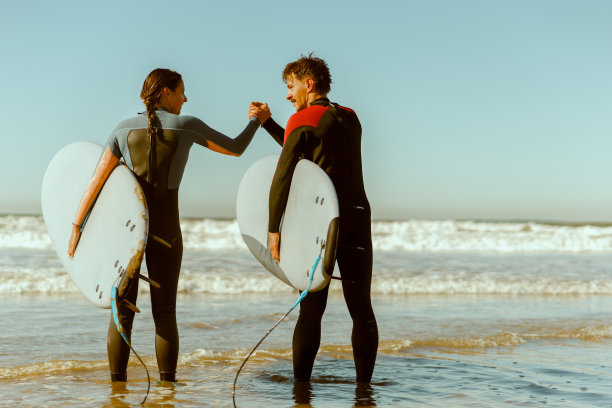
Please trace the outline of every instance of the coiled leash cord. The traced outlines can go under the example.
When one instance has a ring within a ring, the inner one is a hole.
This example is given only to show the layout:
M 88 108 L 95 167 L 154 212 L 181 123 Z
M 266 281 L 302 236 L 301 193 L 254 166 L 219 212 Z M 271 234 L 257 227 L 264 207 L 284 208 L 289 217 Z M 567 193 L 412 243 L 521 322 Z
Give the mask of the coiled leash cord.
M 144 404 L 149 394 L 151 382 L 149 372 L 145 364 L 132 346 L 126 335 L 119 318 L 118 303 L 125 302 L 129 308 L 138 313 L 140 312 L 137 307 L 125 299 L 119 300 L 118 302 L 118 295 L 117 282 L 122 278 L 119 276 L 111 288 L 111 300 L 112 316 L 117 329 L 123 339 L 140 362 L 144 368 L 146 372 L 148 385 L 145 397 L 140 404 Z M 143 278 L 153 285 L 159 287 L 159 285 L 139 274 L 137 278 Z
M 319 263 L 324 246 L 322 244 L 321 250 L 313 266 L 309 277 L 309 281 L 307 289 L 302 292 L 299 297 L 295 303 L 287 312 L 284 316 L 277 321 L 274 325 L 262 338 L 255 346 L 247 356 L 239 368 L 235 377 L 233 384 L 232 396 L 233 404 L 234 408 L 237 408 L 235 399 L 236 395 L 236 386 L 239 374 L 246 363 L 251 356 L 272 331 L 289 315 L 306 296 L 312 284 L 314 273 Z

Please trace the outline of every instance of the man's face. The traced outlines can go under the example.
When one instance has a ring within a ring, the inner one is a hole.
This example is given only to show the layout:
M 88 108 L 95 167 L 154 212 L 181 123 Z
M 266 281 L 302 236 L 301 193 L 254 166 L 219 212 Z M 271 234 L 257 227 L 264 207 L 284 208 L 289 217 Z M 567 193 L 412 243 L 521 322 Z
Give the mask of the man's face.
M 286 78 L 286 82 L 288 90 L 287 94 L 286 99 L 290 101 L 293 105 L 296 110 L 296 112 L 304 109 L 308 107 L 309 90 L 307 81 L 310 79 L 306 77 L 302 79 L 296 78 L 294 74 L 292 74 Z

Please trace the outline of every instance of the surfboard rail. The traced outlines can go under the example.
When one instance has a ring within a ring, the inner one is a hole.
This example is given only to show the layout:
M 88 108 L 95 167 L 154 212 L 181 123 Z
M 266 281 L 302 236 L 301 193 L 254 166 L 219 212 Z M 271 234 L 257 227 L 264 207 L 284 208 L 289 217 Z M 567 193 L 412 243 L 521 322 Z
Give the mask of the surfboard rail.
M 90 181 L 103 150 L 103 146 L 90 142 L 75 142 L 64 147 L 53 157 L 44 175 L 41 192 L 41 203 L 44 221 L 58 256 L 75 285 L 87 299 L 98 307 L 111 308 L 110 294 L 113 283 L 126 272 L 131 279 L 138 273 L 145 251 L 148 233 L 148 213 L 145 197 L 141 187 L 131 171 L 124 165 L 117 166 L 110 175 L 98 196 L 89 214 L 73 259 L 68 258 L 67 249 L 72 227 L 72 220 L 85 190 Z
M 238 191 L 236 208 L 238 225 L 242 236 L 248 248 L 255 257 L 266 269 L 283 282 L 301 291 L 305 290 L 308 286 L 312 266 L 319 255 L 323 258 L 315 270 L 310 292 L 314 292 L 323 289 L 330 281 L 335 265 L 339 226 L 339 209 L 337 197 L 333 184 L 325 172 L 314 163 L 305 159 L 299 161 L 294 172 L 287 202 L 280 229 L 280 262 L 276 262 L 269 251 L 268 232 L 268 205 L 270 188 L 279 156 L 275 155 L 262 158 L 253 164 L 243 176 Z

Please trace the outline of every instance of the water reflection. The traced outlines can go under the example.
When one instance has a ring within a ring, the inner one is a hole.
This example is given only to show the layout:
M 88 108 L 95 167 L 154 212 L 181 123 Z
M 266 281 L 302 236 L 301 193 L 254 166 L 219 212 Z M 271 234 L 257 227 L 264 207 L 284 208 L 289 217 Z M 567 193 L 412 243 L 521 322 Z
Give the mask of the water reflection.
M 374 397 L 374 391 L 370 383 L 357 383 L 355 389 L 355 400 L 354 407 L 377 407 L 376 401 Z
M 110 399 L 108 404 L 104 405 L 104 408 L 117 407 L 129 407 L 132 405 L 126 401 L 126 397 L 130 396 L 130 392 L 127 387 L 127 382 L 121 381 L 115 381 L 111 383 L 111 392 Z
M 311 408 L 314 395 L 311 383 L 309 382 L 301 382 L 295 381 L 293 387 L 292 393 L 294 402 L 295 402 L 294 408 Z M 354 407 L 377 407 L 374 391 L 370 383 L 357 383 L 355 387 Z
M 115 408 L 132 407 L 140 403 L 146 394 L 146 382 L 143 389 L 140 382 L 135 383 L 117 381 L 111 383 L 111 391 L 108 403 L 104 405 L 104 408 Z M 176 387 L 177 383 L 159 381 L 151 384 L 151 388 L 145 404 L 146 406 L 157 407 L 171 408 L 175 407 L 176 395 Z M 131 386 L 129 389 L 128 384 Z
M 311 403 L 313 396 L 311 383 L 307 382 L 295 381 L 293 387 L 293 398 L 295 403 L 294 408 L 305 408 L 312 407 Z

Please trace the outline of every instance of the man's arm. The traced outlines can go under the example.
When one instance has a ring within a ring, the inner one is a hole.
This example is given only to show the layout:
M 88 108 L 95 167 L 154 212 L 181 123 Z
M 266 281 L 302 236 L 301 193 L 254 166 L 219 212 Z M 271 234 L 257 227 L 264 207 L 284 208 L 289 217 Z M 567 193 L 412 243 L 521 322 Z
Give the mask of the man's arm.
M 296 166 L 300 158 L 302 148 L 308 136 L 307 131 L 294 131 L 289 137 L 281 153 L 272 182 L 270 189 L 269 200 L 269 221 L 268 225 L 269 237 L 269 244 L 271 255 L 276 261 L 280 261 L 280 223 L 287 201 L 293 175 Z
M 271 111 L 266 103 L 256 102 L 251 102 L 249 112 L 249 116 L 255 116 L 259 119 L 261 123 L 263 128 L 269 133 L 278 144 L 282 147 L 284 143 L 284 137 L 285 129 L 283 128 L 271 118 Z
M 302 148 L 308 135 L 308 130 L 299 130 L 290 135 L 280 155 L 270 189 L 269 202 L 269 223 L 268 228 L 271 233 L 279 232 L 280 222 L 287 202 L 293 173 L 301 155 Z
M 262 126 L 273 138 L 281 147 L 283 146 L 285 129 L 283 128 L 276 122 L 271 118 L 267 119 Z

